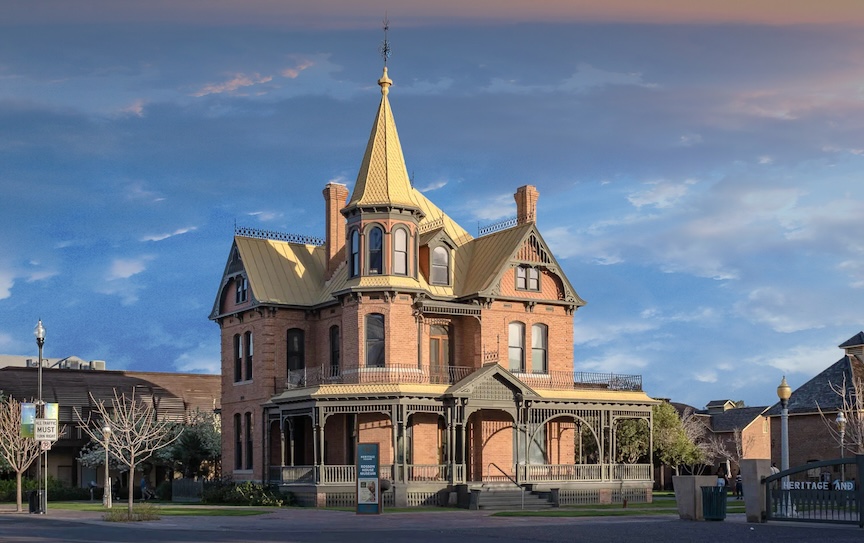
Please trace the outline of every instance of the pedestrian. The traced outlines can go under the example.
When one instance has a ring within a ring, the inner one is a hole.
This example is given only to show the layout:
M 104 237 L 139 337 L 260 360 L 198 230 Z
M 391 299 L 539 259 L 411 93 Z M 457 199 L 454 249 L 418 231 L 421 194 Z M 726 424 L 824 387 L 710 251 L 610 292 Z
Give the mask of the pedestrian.
M 740 469 L 736 476 L 735 483 L 735 494 L 738 500 L 743 500 L 743 483 L 741 474 Z

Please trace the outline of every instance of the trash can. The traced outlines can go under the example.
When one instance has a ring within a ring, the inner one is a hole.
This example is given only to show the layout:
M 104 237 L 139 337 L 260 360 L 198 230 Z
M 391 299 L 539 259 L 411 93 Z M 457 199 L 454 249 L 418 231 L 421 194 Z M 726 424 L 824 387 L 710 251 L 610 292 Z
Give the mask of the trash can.
M 702 506 L 703 518 L 706 520 L 724 520 L 726 516 L 727 504 L 727 495 L 725 487 L 717 486 L 701 486 L 702 496 Z
M 37 490 L 33 490 L 28 494 L 29 513 L 33 513 L 40 514 L 45 513 L 42 510 L 42 502 L 41 497 L 43 491 Z

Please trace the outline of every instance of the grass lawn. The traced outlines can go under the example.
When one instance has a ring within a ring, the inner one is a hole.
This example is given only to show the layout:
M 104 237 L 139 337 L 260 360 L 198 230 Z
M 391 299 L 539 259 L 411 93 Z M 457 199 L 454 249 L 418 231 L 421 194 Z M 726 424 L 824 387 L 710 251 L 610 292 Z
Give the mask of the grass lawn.
M 161 504 L 148 501 L 148 505 L 152 506 L 160 516 L 252 516 L 270 513 L 275 508 L 261 508 L 242 506 L 203 507 L 197 504 L 186 505 L 169 503 Z M 85 501 L 71 501 L 69 502 L 49 502 L 48 507 L 63 510 L 106 512 L 101 503 Z M 127 501 L 113 503 L 113 509 L 125 510 L 127 506 Z M 140 505 L 136 501 L 135 506 Z

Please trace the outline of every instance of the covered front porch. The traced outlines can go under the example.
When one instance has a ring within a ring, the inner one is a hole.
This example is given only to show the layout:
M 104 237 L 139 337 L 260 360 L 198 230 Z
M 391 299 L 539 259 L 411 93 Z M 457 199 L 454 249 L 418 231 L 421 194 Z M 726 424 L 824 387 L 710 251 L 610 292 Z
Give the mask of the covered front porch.
M 445 384 L 320 385 L 316 387 L 290 389 L 275 398 L 268 407 L 268 480 L 288 491 L 298 488 L 347 492 L 356 480 L 354 460 L 356 443 L 375 442 L 381 446 L 381 477 L 405 488 L 419 488 L 424 492 L 496 483 L 535 488 L 651 486 L 652 480 L 651 455 L 651 406 L 654 402 L 640 391 L 616 391 L 589 389 L 578 391 L 536 391 L 497 364 L 490 364 L 449 386 Z M 616 463 L 616 425 L 623 420 L 642 420 L 647 436 L 643 463 Z

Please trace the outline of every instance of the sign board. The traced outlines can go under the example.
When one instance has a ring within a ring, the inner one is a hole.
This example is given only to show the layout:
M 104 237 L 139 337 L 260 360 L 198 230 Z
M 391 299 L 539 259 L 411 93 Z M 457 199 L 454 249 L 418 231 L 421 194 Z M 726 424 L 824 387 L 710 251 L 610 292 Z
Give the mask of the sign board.
M 48 451 L 50 450 L 52 446 L 52 442 L 50 441 L 41 441 L 40 444 L 40 450 L 44 451 Z
M 35 430 L 36 406 L 34 403 L 21 403 L 21 420 L 20 437 L 29 438 L 33 438 Z
M 356 464 L 357 482 L 356 514 L 376 514 L 381 512 L 379 469 L 380 456 L 378 443 L 358 443 L 357 448 L 357 460 Z
M 58 421 L 54 419 L 37 418 L 35 421 L 35 429 L 34 436 L 37 441 L 56 441 L 58 438 Z

